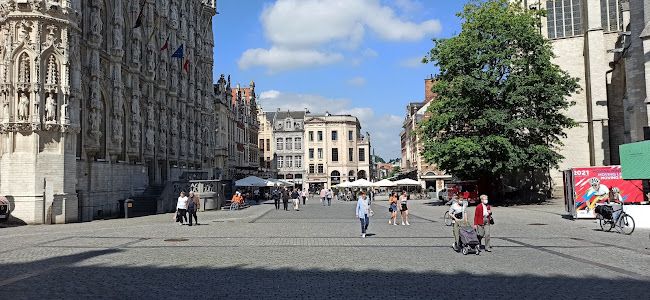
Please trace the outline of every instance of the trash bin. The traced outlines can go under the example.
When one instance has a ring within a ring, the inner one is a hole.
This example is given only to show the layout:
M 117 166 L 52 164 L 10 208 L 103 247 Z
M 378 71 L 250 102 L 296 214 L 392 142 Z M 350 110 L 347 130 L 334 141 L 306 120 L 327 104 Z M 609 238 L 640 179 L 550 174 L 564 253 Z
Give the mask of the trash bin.
M 133 200 L 131 199 L 125 199 L 124 202 L 125 218 L 132 218 L 133 216 Z
M 3 222 L 8 220 L 10 211 L 9 210 L 9 201 L 5 198 L 6 197 L 0 196 L 0 222 Z

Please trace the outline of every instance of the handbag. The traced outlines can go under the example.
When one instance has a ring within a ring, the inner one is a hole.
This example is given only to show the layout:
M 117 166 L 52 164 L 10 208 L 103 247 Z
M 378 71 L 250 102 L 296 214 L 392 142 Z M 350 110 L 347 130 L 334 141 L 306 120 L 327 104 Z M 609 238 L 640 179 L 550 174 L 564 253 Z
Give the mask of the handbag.
M 392 213 L 393 212 L 393 208 L 391 207 L 390 206 L 388 210 L 390 210 L 388 211 Z
M 489 219 L 489 224 L 492 225 L 494 224 L 494 220 L 493 217 L 490 216 Z
M 370 217 L 374 216 L 374 211 L 371 209 L 369 209 L 369 215 Z

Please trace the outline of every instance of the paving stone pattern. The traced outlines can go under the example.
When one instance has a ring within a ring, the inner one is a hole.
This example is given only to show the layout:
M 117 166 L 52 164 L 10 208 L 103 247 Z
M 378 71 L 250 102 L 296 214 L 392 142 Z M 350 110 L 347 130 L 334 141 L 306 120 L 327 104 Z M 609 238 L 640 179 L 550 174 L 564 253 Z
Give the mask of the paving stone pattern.
M 172 214 L 51 226 L 25 226 L 0 229 L 0 299 L 343 299 L 363 298 L 376 299 L 518 299 L 531 298 L 610 299 L 614 298 L 647 299 L 650 288 L 650 231 L 638 229 L 630 236 L 600 231 L 594 220 L 568 220 L 560 203 L 534 206 L 493 207 L 496 223 L 492 228 L 494 252 L 465 256 L 452 250 L 453 235 L 442 219 L 446 208 L 433 200 L 411 200 L 410 226 L 388 226 L 387 200 L 380 197 L 372 206 L 376 216 L 371 218 L 368 237 L 360 238 L 360 222 L 354 216 L 355 202 L 332 201 L 332 206 L 323 206 L 313 198 L 299 211 L 276 211 L 272 203 L 265 203 L 237 212 L 222 211 L 198 213 L 200 226 L 181 226 L 172 221 Z

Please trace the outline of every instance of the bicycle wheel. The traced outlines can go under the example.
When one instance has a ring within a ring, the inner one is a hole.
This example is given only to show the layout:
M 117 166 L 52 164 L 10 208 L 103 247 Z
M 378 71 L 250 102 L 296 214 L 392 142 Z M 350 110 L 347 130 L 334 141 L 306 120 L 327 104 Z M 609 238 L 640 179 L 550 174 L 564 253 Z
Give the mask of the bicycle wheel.
M 446 213 L 445 211 L 444 218 L 444 222 L 446 226 L 450 226 L 452 225 L 452 221 L 451 216 L 450 217 L 448 210 Z
M 635 223 L 634 219 L 630 216 L 626 214 L 623 214 L 618 220 L 616 224 L 618 228 L 617 230 L 621 233 L 628 235 L 629 235 L 634 231 L 635 227 Z
M 231 203 L 230 207 L 230 211 L 237 210 L 238 208 L 238 203 L 234 202 L 232 203 Z
M 614 224 L 610 221 L 604 218 L 601 214 L 597 214 L 596 216 L 598 220 L 601 230 L 606 231 L 611 231 L 611 228 L 612 230 Z

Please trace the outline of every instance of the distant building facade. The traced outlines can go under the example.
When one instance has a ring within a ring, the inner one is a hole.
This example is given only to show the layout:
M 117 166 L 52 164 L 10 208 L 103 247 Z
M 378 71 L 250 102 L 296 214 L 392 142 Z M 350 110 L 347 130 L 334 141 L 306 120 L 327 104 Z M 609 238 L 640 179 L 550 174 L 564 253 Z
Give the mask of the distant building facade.
M 422 187 L 426 189 L 433 189 L 437 191 L 444 188 L 445 181 L 449 181 L 453 177 L 442 170 L 438 170 L 434 164 L 427 163 L 422 156 L 423 148 L 420 138 L 416 133 L 419 127 L 419 123 L 423 120 L 428 117 L 427 110 L 432 100 L 437 96 L 430 91 L 435 83 L 435 79 L 433 77 L 425 79 L 425 100 L 421 102 L 417 102 L 409 103 L 406 108 L 406 116 L 403 125 L 403 129 L 400 133 L 401 151 L 401 161 L 400 176 L 410 178 L 419 181 Z
M 330 187 L 346 181 L 354 181 L 358 179 L 370 179 L 370 151 L 371 147 L 369 134 L 362 135 L 360 123 L 356 117 L 348 115 L 332 115 L 327 113 L 323 115 L 306 115 L 305 120 L 305 151 L 307 172 L 306 177 L 306 186 L 312 190 L 317 190 L 323 187 Z
M 305 117 L 307 110 L 299 111 L 281 111 L 279 108 L 273 115 L 272 123 L 273 127 L 274 151 L 278 173 L 277 178 L 293 183 L 298 189 L 303 187 L 305 174 L 304 155 L 305 155 L 304 126 Z

